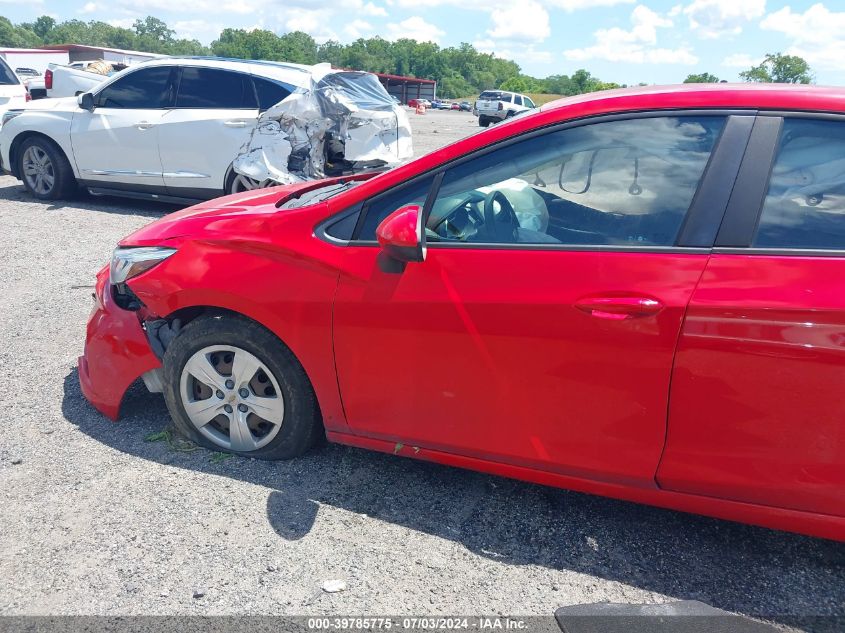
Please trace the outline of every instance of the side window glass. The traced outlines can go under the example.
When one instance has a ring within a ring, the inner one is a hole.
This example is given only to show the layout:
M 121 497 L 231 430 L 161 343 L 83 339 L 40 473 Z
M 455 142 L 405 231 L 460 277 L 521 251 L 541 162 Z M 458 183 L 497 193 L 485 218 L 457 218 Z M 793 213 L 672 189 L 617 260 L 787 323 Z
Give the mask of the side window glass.
M 372 241 L 376 240 L 376 229 L 383 219 L 395 211 L 404 206 L 416 204 L 423 207 L 432 185 L 434 176 L 428 176 L 406 185 L 400 185 L 373 199 L 367 204 L 363 223 L 357 239 L 361 240 Z
M 536 107 L 532 100 L 528 97 L 524 97 L 524 105 L 532 109 Z
M 446 172 L 426 223 L 429 240 L 492 243 L 673 246 L 725 119 L 719 116 L 675 117 L 666 116 L 595 123 L 549 133 L 513 143 L 460 164 Z
M 187 66 L 182 68 L 176 104 L 177 108 L 218 109 L 243 109 L 256 108 L 255 98 L 249 76 L 241 73 L 209 68 Z
M 280 102 L 289 96 L 293 91 L 293 87 L 276 82 L 256 77 L 252 77 L 258 97 L 258 101 L 260 110 L 264 111 Z
M 514 103 L 517 105 L 523 105 L 523 100 L 521 96 L 519 95 L 515 95 L 514 98 Z
M 172 67 L 166 66 L 157 66 L 132 72 L 116 81 L 99 92 L 97 96 L 97 103 L 98 107 L 134 109 L 155 109 L 169 107 L 171 98 L 171 86 L 170 79 Z
M 822 121 L 806 119 L 786 119 L 784 123 L 778 151 L 752 246 L 765 248 L 826 249 L 845 249 L 845 123 L 837 121 Z

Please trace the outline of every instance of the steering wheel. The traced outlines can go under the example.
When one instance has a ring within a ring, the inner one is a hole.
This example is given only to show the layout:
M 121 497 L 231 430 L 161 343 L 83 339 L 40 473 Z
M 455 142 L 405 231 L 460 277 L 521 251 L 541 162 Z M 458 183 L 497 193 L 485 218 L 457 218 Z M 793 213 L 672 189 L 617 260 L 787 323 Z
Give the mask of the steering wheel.
M 520 225 L 514 209 L 507 197 L 499 190 L 488 193 L 484 200 L 484 225 L 487 236 L 491 241 L 499 243 L 511 243 L 516 242 L 516 231 Z M 499 215 L 494 212 L 494 202 L 498 202 L 501 208 Z

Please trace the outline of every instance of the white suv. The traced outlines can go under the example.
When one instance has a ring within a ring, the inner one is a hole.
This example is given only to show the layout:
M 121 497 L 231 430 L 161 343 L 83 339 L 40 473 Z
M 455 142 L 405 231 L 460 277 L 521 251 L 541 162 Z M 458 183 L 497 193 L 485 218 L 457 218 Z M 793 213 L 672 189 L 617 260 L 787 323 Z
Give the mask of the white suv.
M 526 95 L 500 90 L 491 90 L 482 92 L 475 104 L 475 113 L 478 117 L 480 127 L 486 127 L 491 123 L 499 122 L 520 113 L 527 111 L 536 107 L 532 100 Z
M 332 70 L 328 65 L 315 66 L 210 58 L 162 58 L 140 63 L 106 79 L 91 92 L 72 97 L 35 101 L 24 108 L 4 113 L 0 133 L 0 167 L 23 181 L 25 188 L 38 199 L 55 199 L 69 196 L 81 185 L 92 193 L 183 202 L 208 199 L 262 185 L 234 171 L 233 162 L 252 141 L 261 112 L 272 113 L 280 102 L 305 96 L 329 81 L 344 87 L 366 84 L 370 102 L 382 96 L 384 115 L 397 126 L 408 121 L 403 111 L 393 115 L 394 104 L 373 75 Z M 373 152 L 373 126 L 360 126 L 331 147 L 334 154 L 353 162 L 360 147 Z M 392 138 L 379 126 L 378 142 L 398 144 L 398 130 Z M 323 149 L 323 138 L 304 137 L 301 143 Z M 369 104 L 350 98 L 362 111 Z M 289 169 L 286 161 L 277 170 Z M 312 119 L 321 113 L 307 112 Z M 395 152 L 401 159 L 408 152 Z M 411 133 L 402 129 L 403 139 Z M 267 138 L 285 137 L 263 134 Z

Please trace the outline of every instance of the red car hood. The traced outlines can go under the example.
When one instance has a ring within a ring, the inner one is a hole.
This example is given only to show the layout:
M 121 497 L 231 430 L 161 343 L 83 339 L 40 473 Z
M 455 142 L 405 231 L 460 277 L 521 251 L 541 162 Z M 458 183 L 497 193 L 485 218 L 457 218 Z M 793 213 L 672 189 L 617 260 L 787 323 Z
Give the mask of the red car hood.
M 341 180 L 340 177 L 255 190 L 226 196 L 203 202 L 168 215 L 147 225 L 119 241 L 121 246 L 140 246 L 160 244 L 165 241 L 194 236 L 199 233 L 211 231 L 218 234 L 231 235 L 231 232 L 244 231 L 264 225 L 268 217 L 278 212 L 277 205 L 294 195 Z

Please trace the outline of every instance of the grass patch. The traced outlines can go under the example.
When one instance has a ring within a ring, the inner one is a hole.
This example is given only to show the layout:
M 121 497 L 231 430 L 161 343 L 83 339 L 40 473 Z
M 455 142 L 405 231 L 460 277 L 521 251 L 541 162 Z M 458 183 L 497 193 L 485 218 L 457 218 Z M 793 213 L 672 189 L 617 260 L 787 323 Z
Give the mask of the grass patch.
M 218 452 L 213 452 L 209 461 L 214 464 L 219 464 L 226 460 L 230 459 L 234 457 L 234 455 L 230 453 Z
M 194 452 L 202 449 L 192 442 L 183 438 L 174 436 L 170 429 L 165 429 L 161 431 L 148 434 L 144 439 L 145 442 L 166 442 L 170 449 L 179 452 L 187 453 Z

